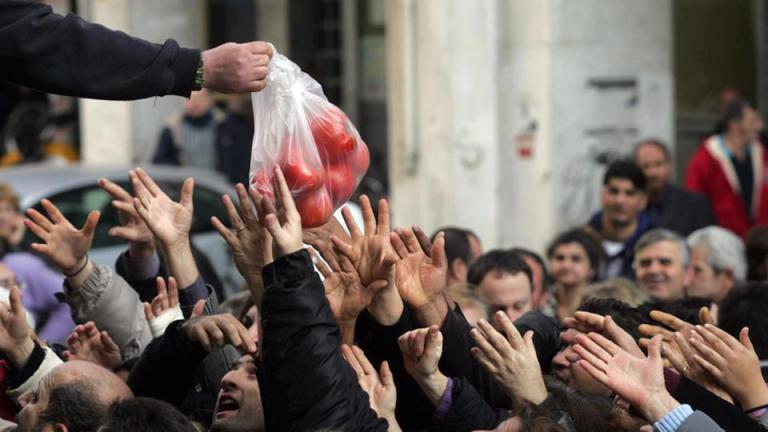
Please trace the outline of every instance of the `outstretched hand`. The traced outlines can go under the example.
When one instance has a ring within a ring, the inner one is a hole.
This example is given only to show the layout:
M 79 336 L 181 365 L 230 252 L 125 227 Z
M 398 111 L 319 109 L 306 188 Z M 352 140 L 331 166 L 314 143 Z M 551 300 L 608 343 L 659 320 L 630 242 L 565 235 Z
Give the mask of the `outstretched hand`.
M 66 275 L 70 275 L 84 267 L 84 263 L 93 240 L 100 213 L 95 210 L 90 212 L 83 227 L 79 229 L 75 228 L 64 216 L 54 204 L 47 199 L 43 199 L 41 203 L 48 216 L 43 215 L 35 209 L 28 209 L 27 213 L 30 219 L 25 220 L 26 227 L 46 243 L 35 243 L 31 245 L 32 249 L 48 257 Z
M 26 313 L 22 305 L 21 292 L 17 286 L 10 287 L 9 301 L 10 307 L 0 303 L 0 323 L 2 323 L 2 327 L 0 327 L 0 352 L 4 354 L 17 369 L 22 369 L 27 362 L 34 349 L 34 342 L 31 336 L 31 330 L 28 324 Z
M 133 202 L 137 212 L 164 248 L 169 248 L 188 243 L 193 217 L 193 203 L 194 179 L 188 178 L 183 182 L 180 201 L 176 202 L 171 199 L 142 168 L 137 168 L 129 172 L 135 195 Z
M 379 417 L 386 419 L 390 423 L 390 431 L 399 430 L 399 425 L 396 429 L 392 426 L 397 424 L 395 418 L 395 413 L 397 393 L 393 377 L 388 364 L 386 361 L 382 362 L 380 369 L 378 373 L 360 348 L 356 346 L 342 345 L 341 348 L 342 355 L 357 375 L 360 386 L 368 395 L 371 408 L 377 413 Z
M 64 352 L 64 357 L 66 361 L 81 360 L 90 362 L 111 370 L 120 364 L 121 360 L 121 356 L 119 348 L 106 331 L 99 331 L 94 322 L 90 321 L 85 324 L 76 326 L 72 333 L 67 340 L 68 350 Z
M 99 186 L 113 198 L 112 205 L 117 210 L 121 226 L 112 227 L 109 231 L 109 235 L 123 239 L 129 242 L 129 247 L 131 251 L 132 255 L 139 254 L 142 256 L 150 256 L 155 253 L 154 236 L 152 232 L 144 221 L 139 215 L 134 205 L 132 196 L 124 189 L 115 183 L 105 178 L 100 178 L 98 181 Z
M 396 263 L 395 283 L 404 302 L 413 308 L 418 309 L 433 301 L 437 296 L 441 295 L 446 284 L 447 270 L 448 264 L 444 248 L 445 240 L 442 234 L 438 235 L 432 247 L 430 257 L 424 253 L 414 233 L 410 230 L 398 229 L 389 236 L 395 250 L 401 259 Z
M 251 192 L 256 202 L 260 221 L 266 228 L 272 236 L 276 244 L 279 257 L 288 255 L 303 249 L 301 219 L 281 169 L 277 166 L 274 171 L 273 188 L 275 195 L 275 205 L 273 205 L 269 198 L 260 196 L 252 187 Z

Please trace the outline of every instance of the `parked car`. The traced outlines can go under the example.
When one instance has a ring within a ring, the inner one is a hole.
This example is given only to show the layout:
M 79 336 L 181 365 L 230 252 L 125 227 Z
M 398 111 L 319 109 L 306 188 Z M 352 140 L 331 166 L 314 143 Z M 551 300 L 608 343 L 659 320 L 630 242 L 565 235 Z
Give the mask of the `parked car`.
M 129 167 L 103 167 L 84 165 L 62 165 L 36 164 L 0 169 L 0 181 L 9 183 L 18 194 L 22 210 L 33 207 L 45 214 L 39 203 L 44 197 L 53 202 L 76 227 L 82 226 L 89 212 L 95 209 L 100 211 L 101 215 L 89 256 L 97 264 L 113 266 L 119 254 L 127 248 L 124 240 L 108 235 L 109 229 L 119 224 L 118 211 L 111 205 L 112 197 L 98 186 L 97 181 L 102 176 L 131 191 L 128 176 Z M 216 216 L 224 222 L 228 222 L 227 213 L 221 201 L 223 195 L 228 194 L 237 202 L 235 188 L 221 175 L 212 171 L 180 167 L 151 165 L 143 167 L 172 199 L 178 200 L 184 178 L 191 177 L 195 178 L 194 201 L 194 218 L 191 230 L 191 240 L 195 246 L 206 254 L 222 284 L 222 292 L 226 296 L 240 290 L 244 283 L 242 276 L 238 273 L 228 247 L 210 223 L 210 216 Z M 23 244 L 28 244 L 37 240 L 33 233 L 27 232 Z

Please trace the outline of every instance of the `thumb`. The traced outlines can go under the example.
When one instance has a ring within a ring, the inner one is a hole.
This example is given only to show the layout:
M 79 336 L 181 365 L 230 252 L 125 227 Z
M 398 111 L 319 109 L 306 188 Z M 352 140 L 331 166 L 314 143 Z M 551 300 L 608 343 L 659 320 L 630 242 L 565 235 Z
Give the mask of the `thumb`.
M 740 331 L 739 338 L 743 346 L 748 349 L 754 352 L 754 348 L 751 342 L 751 340 L 749 336 L 749 327 L 745 327 Z
M 143 304 L 145 316 L 147 321 L 150 322 L 155 319 L 155 317 L 152 311 L 152 309 L 149 303 L 145 302 Z
M 185 180 L 183 184 L 181 193 L 180 204 L 187 208 L 192 209 L 193 207 L 193 200 L 194 182 L 193 178 L 190 177 Z
M 191 318 L 195 318 L 204 315 L 205 304 L 206 300 L 200 299 L 195 305 L 191 313 L 190 319 Z
M 100 217 L 100 213 L 97 209 L 90 212 L 82 229 L 83 233 L 86 237 L 93 237 L 94 233 Z
M 384 385 L 384 386 L 388 388 L 394 385 L 393 376 L 387 361 L 382 361 L 380 368 L 380 377 L 381 381 Z

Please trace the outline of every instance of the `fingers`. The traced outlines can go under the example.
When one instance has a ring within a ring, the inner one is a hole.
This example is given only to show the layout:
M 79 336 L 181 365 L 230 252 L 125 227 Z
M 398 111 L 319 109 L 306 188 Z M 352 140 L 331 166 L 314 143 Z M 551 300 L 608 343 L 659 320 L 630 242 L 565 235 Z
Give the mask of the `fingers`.
M 132 215 L 137 213 L 134 207 L 132 197 L 129 197 L 124 201 L 113 200 L 111 203 L 114 208 L 121 211 L 132 214 Z
M 148 322 L 154 320 L 156 317 L 153 312 L 150 304 L 144 301 L 143 305 L 144 309 L 145 317 Z
M 470 331 L 470 334 L 476 342 L 477 346 L 488 360 L 495 365 L 499 365 L 503 364 L 503 359 L 501 355 L 495 347 L 488 341 L 486 336 L 477 329 L 475 328 Z
M 753 345 L 749 336 L 749 329 L 748 327 L 744 327 L 740 332 L 739 337 L 740 341 L 744 347 L 753 352 L 755 352 Z
M 388 388 L 395 386 L 393 375 L 390 369 L 389 365 L 387 361 L 383 361 L 381 364 L 379 373 L 380 379 L 383 385 Z
M 350 259 L 354 259 L 354 250 L 353 246 L 345 242 L 334 235 L 333 234 L 330 238 L 333 245 L 336 250 L 343 255 Z M 318 243 L 322 243 L 319 240 Z
M 172 276 L 170 276 L 168 282 L 168 287 L 167 291 L 168 293 L 169 307 L 174 307 L 179 304 L 179 292 L 178 285 L 176 279 Z
M 711 313 L 709 308 L 705 306 L 702 306 L 699 311 L 699 319 L 701 324 L 710 324 L 714 325 L 715 324 L 714 317 Z
M 336 272 L 340 271 L 341 267 L 336 255 L 326 243 L 320 240 L 318 240 L 313 246 L 317 251 L 325 262 L 327 263 L 331 270 Z
M 342 216 L 349 232 L 351 238 L 353 242 L 358 241 L 363 235 L 360 230 L 355 221 L 350 209 L 346 205 L 342 209 Z M 368 202 L 369 211 L 373 211 L 370 208 L 370 202 Z M 366 217 L 364 212 L 363 214 L 364 218 Z M 370 216 L 372 219 L 372 214 Z M 361 202 L 362 204 L 362 197 Z
M 195 305 L 191 313 L 190 318 L 200 317 L 204 314 L 205 304 L 205 300 L 201 299 Z
M 60 223 L 66 220 L 63 215 L 59 210 L 52 202 L 47 199 L 41 200 L 41 204 L 44 209 L 47 213 L 51 221 L 56 224 Z
M 665 340 L 674 340 L 674 332 L 659 326 L 645 324 L 641 324 L 638 328 L 639 332 L 644 335 L 650 337 L 660 334 L 664 337 Z
M 18 286 L 14 286 L 10 289 L 9 296 L 9 302 L 10 310 L 15 316 L 26 314 L 22 303 L 22 295 L 20 290 Z
M 30 221 L 34 222 L 41 229 L 45 232 L 50 232 L 53 228 L 53 224 L 43 215 L 35 209 L 31 208 L 27 210 L 27 215 Z M 42 238 L 42 235 L 38 235 L 38 236 Z
M 92 240 L 100 217 L 100 213 L 98 210 L 94 210 L 89 213 L 85 223 L 81 230 L 83 234 L 88 238 Z
M 591 339 L 600 346 L 600 347 L 611 355 L 616 355 L 622 351 L 622 348 L 600 334 L 594 332 L 590 332 L 587 336 Z
M 430 256 L 432 244 L 429 238 L 419 225 L 413 225 L 412 230 L 418 241 L 423 251 L 426 255 Z
M 326 262 L 322 260 L 319 254 L 315 248 L 311 246 L 308 250 L 313 259 L 313 262 L 322 276 L 327 279 L 331 276 L 333 272 Z
M 586 358 L 581 351 L 585 351 L 592 355 L 606 366 L 613 356 L 592 338 L 593 335 L 598 335 L 595 333 L 591 333 L 588 335 L 580 334 L 576 336 L 577 345 L 573 347 L 576 349 L 579 345 L 584 349 L 576 352 L 583 358 Z M 594 361 L 590 360 L 592 364 L 604 371 L 604 368 L 600 368 L 600 364 Z
M 234 249 L 240 247 L 240 245 L 236 235 L 221 222 L 216 216 L 212 216 L 210 220 L 212 224 L 219 234 L 225 241 L 228 245 L 230 249 Z
M 447 259 L 444 247 L 445 243 L 444 235 L 441 231 L 436 238 L 431 250 L 431 254 L 432 262 L 433 266 L 437 268 L 447 268 Z
M 184 182 L 182 186 L 181 195 L 179 203 L 186 208 L 191 209 L 193 208 L 194 178 L 188 177 Z
M 680 331 L 687 326 L 690 326 L 690 324 L 682 320 L 671 314 L 661 311 L 655 310 L 650 312 L 650 317 L 654 320 L 661 323 L 670 328 L 676 331 Z
M 370 199 L 364 194 L 360 196 L 359 201 L 361 208 L 363 219 L 363 225 L 365 235 L 370 235 L 376 233 L 376 221 Z
M 102 344 L 104 348 L 107 352 L 119 352 L 119 347 L 110 336 L 107 331 L 100 331 L 100 339 Z
M 399 229 L 397 231 L 405 245 L 409 253 L 415 253 L 421 251 L 421 247 L 418 242 L 414 234 L 411 230 L 405 229 Z
M 395 251 L 401 259 L 406 257 L 409 253 L 405 245 L 400 237 L 397 232 L 390 232 L 390 241 Z
M 376 370 L 370 362 L 367 357 L 364 353 L 362 349 L 357 346 L 352 346 L 352 350 L 356 358 L 366 374 L 366 375 L 375 374 Z
M 604 327 L 604 317 L 600 315 L 589 312 L 578 311 L 574 313 L 574 319 L 583 326 L 587 326 L 591 329 L 588 331 L 602 331 Z
M 592 364 L 588 359 L 582 359 L 577 362 L 583 369 L 599 382 L 608 387 L 609 382 L 607 374 L 601 369 Z
M 222 202 L 227 212 L 230 224 L 233 228 L 237 228 L 243 226 L 244 222 L 239 214 L 237 209 L 229 196 L 230 195 L 222 195 Z
M 150 176 L 146 173 L 144 169 L 140 167 L 135 168 L 137 169 L 132 170 L 136 178 L 140 183 L 143 187 L 152 197 L 160 195 L 164 195 L 163 191 L 160 188 Z M 134 191 L 136 188 L 134 184 Z
M 663 342 L 663 336 L 657 335 L 652 338 L 648 346 L 648 357 L 654 360 L 661 361 L 661 346 Z
M 388 203 L 386 199 L 382 199 L 379 201 L 378 214 L 378 225 L 376 229 L 377 234 L 382 235 L 388 235 L 390 230 L 390 216 Z
M 100 187 L 113 197 L 113 199 L 126 202 L 131 200 L 131 195 L 127 191 L 117 184 L 103 177 L 99 178 L 97 182 Z
M 277 192 L 279 191 L 279 202 L 286 213 L 286 217 L 289 213 L 295 216 L 297 213 L 294 202 L 282 171 L 279 167 L 275 167 L 275 184 L 276 200 L 277 198 Z
M 507 354 L 512 350 L 509 341 L 498 331 L 484 319 L 480 319 L 478 322 L 478 326 L 484 335 L 487 341 L 491 343 L 496 350 L 503 355 Z
M 236 185 L 236 190 L 240 206 L 240 210 L 242 215 L 243 221 L 248 224 L 251 225 L 257 222 L 257 218 L 254 212 L 251 200 L 245 187 L 241 182 Z
M 500 327 L 502 328 L 510 344 L 513 349 L 519 349 L 522 347 L 523 339 L 517 329 L 507 315 L 504 312 L 500 311 L 495 314 L 495 318 Z
M 704 326 L 697 326 L 696 328 L 701 332 L 706 330 L 718 338 L 722 342 L 732 349 L 735 350 L 740 348 L 740 344 L 738 340 L 723 330 L 711 324 L 707 324 Z
M 359 377 L 365 375 L 364 369 L 363 369 L 351 347 L 345 344 L 341 348 L 343 356 L 348 363 Z

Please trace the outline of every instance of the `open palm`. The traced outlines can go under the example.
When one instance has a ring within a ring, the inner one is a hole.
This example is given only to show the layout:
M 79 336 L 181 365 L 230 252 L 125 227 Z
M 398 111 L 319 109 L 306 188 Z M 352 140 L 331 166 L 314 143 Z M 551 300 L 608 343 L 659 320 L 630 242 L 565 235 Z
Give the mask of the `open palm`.
M 65 273 L 72 273 L 80 266 L 92 243 L 95 231 L 100 215 L 98 211 L 92 211 L 88 216 L 82 229 L 78 229 L 70 223 L 53 203 L 45 199 L 40 203 L 48 215 L 48 218 L 34 209 L 29 209 L 27 213 L 30 219 L 25 221 L 26 226 L 36 235 L 43 240 L 45 244 L 33 243 L 32 248 L 36 251 L 45 255 L 58 267 Z
M 443 237 L 438 237 L 432 246 L 431 258 L 424 253 L 418 241 L 411 230 L 399 230 L 390 234 L 390 239 L 394 248 L 400 257 L 395 267 L 395 283 L 401 296 L 406 303 L 413 307 L 418 308 L 427 304 L 437 295 L 441 293 L 445 286 L 447 273 L 447 263 L 444 250 L 444 241 Z
M 193 218 L 193 202 L 192 198 L 194 187 L 194 180 L 188 177 L 183 183 L 180 202 L 176 202 L 170 199 L 148 175 L 142 169 L 138 168 L 129 172 L 136 196 L 134 200 L 134 205 L 139 214 L 152 232 L 164 245 L 172 245 L 188 238 Z

